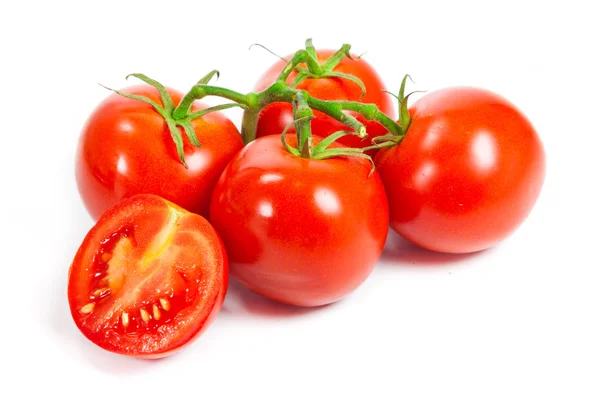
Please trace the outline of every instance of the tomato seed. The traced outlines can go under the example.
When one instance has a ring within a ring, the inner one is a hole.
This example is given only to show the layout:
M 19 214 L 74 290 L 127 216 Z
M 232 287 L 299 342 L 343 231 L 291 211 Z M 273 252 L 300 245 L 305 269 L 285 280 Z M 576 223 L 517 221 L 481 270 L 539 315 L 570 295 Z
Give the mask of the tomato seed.
M 169 311 L 171 306 L 170 303 L 167 299 L 161 298 L 160 299 L 160 303 L 162 307 L 165 311 Z
M 155 303 L 153 306 L 153 315 L 154 319 L 158 321 L 161 317 L 161 313 L 157 305 Z
M 101 259 L 103 262 L 107 262 L 112 258 L 112 254 L 110 253 L 103 253 L 101 257 Z
M 95 304 L 93 303 L 88 303 L 80 309 L 80 312 L 84 314 L 88 314 L 92 312 L 94 310 L 95 306 Z
M 148 312 L 143 308 L 139 310 L 142 318 L 145 323 L 149 322 L 150 318 L 150 316 Z
M 122 324 L 124 327 L 128 327 L 129 323 L 129 317 L 128 313 L 124 312 L 122 312 L 121 316 L 121 320 Z
M 94 291 L 93 293 L 93 297 L 98 298 L 104 297 L 110 294 L 110 289 L 106 287 L 105 288 L 101 288 Z

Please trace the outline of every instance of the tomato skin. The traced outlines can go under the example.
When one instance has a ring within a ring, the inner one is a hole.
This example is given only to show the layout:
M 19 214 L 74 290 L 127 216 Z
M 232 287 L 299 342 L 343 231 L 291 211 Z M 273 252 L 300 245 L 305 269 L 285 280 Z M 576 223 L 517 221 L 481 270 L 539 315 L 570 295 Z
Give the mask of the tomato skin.
M 178 158 L 176 148 L 164 119 L 149 105 L 140 101 L 128 99 L 115 93 L 107 98 L 93 111 L 82 130 L 76 156 L 76 178 L 79 192 L 88 211 L 95 220 L 109 207 L 130 196 L 145 193 L 154 194 L 169 200 L 190 211 L 206 216 L 213 187 L 226 164 L 244 145 L 236 126 L 220 112 L 212 113 L 192 122 L 201 146 L 192 146 L 180 127 L 183 136 L 185 157 L 189 169 L 185 168 Z M 123 89 L 126 93 L 143 95 L 162 105 L 157 89 L 148 85 Z M 179 104 L 182 94 L 167 87 L 168 92 L 175 104 Z M 193 110 L 204 109 L 203 105 L 198 103 L 193 105 Z
M 479 251 L 495 245 L 510 235 L 525 219 L 533 207 L 540 193 L 545 175 L 545 154 L 542 143 L 530 121 L 512 104 L 497 94 L 482 89 L 466 87 L 453 87 L 429 93 L 415 103 L 410 110 L 412 121 L 405 137 L 399 145 L 380 151 L 374 160 L 385 186 L 390 206 L 390 227 L 406 239 L 422 247 L 439 252 L 464 253 Z
M 208 327 L 221 309 L 228 286 L 228 262 L 224 246 L 219 236 L 205 218 L 189 212 L 155 195 L 137 195 L 126 199 L 106 211 L 85 237 L 74 258 L 69 270 L 68 297 L 72 318 L 84 336 L 103 349 L 116 353 L 137 358 L 162 358 L 181 350 L 200 336 Z M 119 258 L 114 243 L 115 234 L 117 239 L 131 244 L 127 257 Z M 150 317 L 150 323 L 144 324 L 139 309 L 144 308 L 151 316 L 155 305 L 160 318 Z M 116 262 L 111 266 L 112 259 L 103 264 L 103 256 L 111 253 Z M 104 287 L 107 297 L 93 294 L 99 287 Z M 82 309 L 93 302 L 93 312 L 83 313 Z M 123 312 L 128 314 L 128 327 L 122 322 Z M 166 228 L 168 236 L 161 236 Z M 173 223 L 172 216 L 178 218 Z
M 312 96 L 324 100 L 348 100 L 376 104 L 381 111 L 393 118 L 396 109 L 394 101 L 388 94 L 384 93 L 385 87 L 383 82 L 373 67 L 364 60 L 353 56 L 355 59 L 344 58 L 333 70 L 337 72 L 351 74 L 361 79 L 367 90 L 365 96 L 361 99 L 361 89 L 357 84 L 347 79 L 333 78 L 306 79 L 296 88 L 308 91 Z M 279 135 L 293 119 L 292 106 L 287 103 L 273 103 L 266 106 L 260 113 L 257 128 L 257 137 L 268 135 Z M 347 126 L 323 113 L 316 111 L 314 113 L 316 118 L 311 121 L 313 131 L 324 137 L 341 130 L 348 130 Z M 286 63 L 282 59 L 269 68 L 259 80 L 255 86 L 255 91 L 262 91 L 272 84 L 276 80 Z M 377 122 L 365 120 L 363 116 L 354 112 L 348 112 L 366 126 L 368 134 L 370 138 L 386 134 L 387 130 Z M 366 138 L 361 140 L 358 136 L 346 136 L 337 141 L 347 146 L 359 148 L 369 146 L 371 142 Z M 317 50 L 318 61 L 322 63 L 335 52 L 331 50 Z M 290 83 L 298 74 L 294 70 L 286 82 Z M 287 133 L 295 133 L 295 129 L 292 125 Z
M 283 148 L 279 136 L 267 136 L 253 141 L 230 162 L 216 186 L 211 203 L 210 221 L 223 239 L 228 251 L 232 276 L 255 292 L 278 302 L 302 306 L 319 306 L 337 301 L 354 290 L 367 278 L 381 254 L 388 233 L 388 207 L 383 186 L 377 172 L 369 176 L 370 163 L 364 159 L 340 157 L 324 160 L 309 160 L 291 155 Z M 296 137 L 288 134 L 286 139 L 290 145 L 296 146 Z M 321 139 L 313 137 L 315 144 Z

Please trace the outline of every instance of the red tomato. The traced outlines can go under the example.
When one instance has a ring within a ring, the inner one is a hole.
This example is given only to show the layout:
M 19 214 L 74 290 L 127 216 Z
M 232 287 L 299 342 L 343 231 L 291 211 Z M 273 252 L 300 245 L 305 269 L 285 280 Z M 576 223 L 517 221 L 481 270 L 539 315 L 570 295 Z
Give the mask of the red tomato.
M 122 201 L 105 212 L 84 239 L 70 267 L 68 287 L 68 298 L 73 319 L 83 334 L 96 345 L 113 352 L 141 358 L 158 358 L 167 356 L 188 344 L 207 328 L 222 306 L 228 283 L 228 265 L 225 250 L 219 237 L 207 220 L 198 215 L 190 213 L 172 203 L 153 195 L 137 195 Z
M 180 127 L 183 136 L 185 157 L 188 169 L 179 160 L 176 148 L 164 118 L 151 106 L 143 102 L 126 98 L 115 93 L 102 102 L 90 116 L 81 134 L 76 159 L 76 176 L 79 191 L 90 214 L 95 220 L 109 207 L 132 195 L 146 193 L 158 195 L 192 212 L 206 216 L 213 187 L 226 164 L 244 145 L 235 125 L 221 113 L 215 112 L 193 121 L 193 126 L 202 147 L 193 147 Z M 162 105 L 157 89 L 150 85 L 127 88 L 126 93 L 143 95 Z M 179 104 L 182 94 L 171 89 L 167 89 L 174 103 Z M 206 108 L 200 104 L 194 104 L 193 111 Z
M 425 248 L 441 252 L 458 253 L 473 252 L 491 247 L 510 235 L 525 219 L 534 205 L 541 190 L 545 174 L 545 153 L 540 140 L 533 126 L 521 112 L 505 99 L 491 92 L 476 88 L 456 87 L 437 91 L 426 95 L 414 104 L 410 111 L 412 121 L 405 137 L 399 145 L 380 151 L 374 160 L 385 186 L 390 206 L 390 225 L 392 229 L 410 241 Z
M 354 59 L 344 58 L 333 71 L 353 75 L 361 79 L 366 88 L 366 95 L 361 99 L 361 88 L 355 83 L 347 79 L 333 78 L 306 79 L 296 88 L 308 91 L 310 95 L 323 100 L 344 100 L 357 101 L 376 104 L 380 110 L 390 116 L 395 114 L 395 105 L 392 97 L 382 91 L 386 89 L 381 79 L 375 70 L 363 59 Z M 257 129 L 257 137 L 282 133 L 287 125 L 293 121 L 292 105 L 285 103 L 272 103 L 262 110 L 259 117 Z M 316 118 L 311 121 L 313 131 L 324 137 L 341 130 L 349 130 L 347 126 L 318 111 L 314 112 Z M 276 80 L 286 63 L 282 60 L 276 63 L 266 71 L 255 86 L 256 91 L 264 90 Z M 353 112 L 346 112 L 365 124 L 370 139 L 384 134 L 388 131 L 377 122 L 365 120 L 363 116 Z M 361 140 L 358 136 L 346 136 L 337 141 L 347 146 L 354 147 L 365 147 L 371 144 L 368 139 Z M 317 52 L 319 63 L 323 62 L 335 52 L 330 50 L 319 50 Z M 294 70 L 286 82 L 291 83 L 298 73 Z M 292 126 L 287 132 L 294 133 L 296 129 Z
M 384 188 L 377 173 L 369 174 L 371 164 L 364 159 L 339 157 L 323 160 L 310 160 L 294 156 L 284 149 L 279 136 L 267 136 L 253 141 L 232 160 L 217 183 L 211 203 L 210 220 L 221 236 L 228 250 L 232 275 L 251 290 L 279 302 L 303 306 L 317 306 L 333 302 L 352 292 L 367 278 L 381 254 L 388 231 L 388 208 Z M 287 135 L 287 142 L 294 147 L 297 143 L 294 135 Z M 315 144 L 321 140 L 314 137 Z

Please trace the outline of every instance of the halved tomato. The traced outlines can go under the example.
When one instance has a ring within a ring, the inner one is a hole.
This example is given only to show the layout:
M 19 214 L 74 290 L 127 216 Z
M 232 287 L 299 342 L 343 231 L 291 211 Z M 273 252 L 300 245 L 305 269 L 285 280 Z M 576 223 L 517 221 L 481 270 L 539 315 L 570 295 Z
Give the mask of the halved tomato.
M 96 345 L 116 353 L 142 358 L 159 358 L 169 355 L 187 345 L 205 329 L 220 310 L 226 293 L 228 281 L 228 265 L 225 249 L 219 236 L 205 218 L 189 212 L 166 200 L 154 195 L 137 195 L 123 201 L 106 211 L 86 236 L 73 261 L 69 271 L 68 298 L 73 319 L 83 334 Z

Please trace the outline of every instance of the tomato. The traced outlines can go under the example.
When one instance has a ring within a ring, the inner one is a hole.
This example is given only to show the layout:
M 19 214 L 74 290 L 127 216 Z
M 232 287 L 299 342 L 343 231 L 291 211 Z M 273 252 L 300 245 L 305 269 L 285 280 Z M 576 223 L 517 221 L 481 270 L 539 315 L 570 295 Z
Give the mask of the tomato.
M 512 104 L 497 94 L 479 88 L 453 87 L 430 93 L 418 100 L 410 110 L 412 120 L 405 137 L 400 144 L 378 152 L 375 162 L 386 189 L 390 207 L 390 227 L 408 240 L 427 249 L 451 253 L 468 253 L 489 248 L 509 236 L 527 217 L 539 196 L 545 176 L 545 155 L 542 143 L 530 121 Z
M 347 79 L 337 78 L 320 78 L 316 79 L 308 78 L 298 85 L 298 89 L 307 90 L 310 95 L 323 100 L 344 100 L 357 101 L 376 104 L 380 110 L 388 115 L 393 116 L 395 109 L 394 101 L 388 94 L 384 93 L 385 87 L 377 72 L 363 58 L 359 59 L 353 56 L 354 60 L 345 57 L 332 71 L 353 75 L 361 79 L 366 89 L 366 95 L 361 99 L 361 88 L 355 83 Z M 289 123 L 293 121 L 292 105 L 286 103 L 273 103 L 266 106 L 260 113 L 257 128 L 257 137 L 274 134 L 281 134 Z M 316 118 L 312 120 L 312 130 L 322 136 L 327 136 L 337 131 L 348 130 L 347 126 L 319 111 L 314 112 Z M 286 63 L 282 60 L 276 63 L 264 73 L 255 86 L 256 91 L 263 91 L 276 80 Z M 348 111 L 347 113 L 355 117 L 366 126 L 369 137 L 375 137 L 387 133 L 386 129 L 377 122 L 365 120 L 364 116 Z M 350 147 L 365 147 L 371 144 L 368 139 L 361 140 L 358 136 L 349 135 L 339 139 L 340 143 Z M 330 50 L 318 50 L 317 54 L 320 64 L 329 58 L 335 52 Z M 287 80 L 290 84 L 298 74 L 294 70 Z M 293 126 L 287 131 L 291 133 L 296 132 Z
M 224 247 L 218 235 L 205 218 L 186 211 L 175 204 L 153 195 L 137 195 L 126 199 L 106 211 L 86 236 L 76 254 L 69 270 L 68 297 L 72 316 L 78 328 L 87 338 L 100 347 L 115 353 L 142 358 L 158 358 L 167 356 L 189 344 L 208 327 L 221 308 L 228 284 L 228 264 Z
M 187 168 L 180 162 L 171 134 L 163 117 L 151 106 L 143 102 L 126 98 L 115 93 L 111 95 L 100 104 L 89 117 L 82 131 L 76 156 L 76 176 L 79 192 L 89 212 L 95 220 L 109 207 L 130 196 L 143 193 L 154 194 L 169 200 L 190 211 L 206 216 L 213 187 L 226 164 L 244 145 L 236 126 L 220 112 L 210 113 L 191 122 L 202 146 L 196 148 L 189 141 L 186 135 L 182 134 Z M 157 89 L 149 85 L 128 88 L 122 92 L 145 96 L 162 105 Z M 172 89 L 166 89 L 176 105 L 181 100 L 182 94 Z M 204 109 L 202 104 L 194 104 L 193 110 Z
M 253 141 L 232 160 L 217 183 L 211 202 L 209 219 L 222 238 L 227 248 L 232 276 L 255 292 L 278 302 L 302 306 L 315 306 L 327 304 L 342 298 L 358 287 L 369 275 L 382 252 L 388 229 L 388 209 L 385 191 L 377 172 L 370 174 L 371 165 L 367 160 L 351 157 L 338 157 L 322 160 L 307 159 L 294 156 L 284 149 L 279 136 L 267 136 Z M 287 135 L 286 140 L 292 147 L 298 145 L 295 135 Z M 321 140 L 313 137 L 315 145 Z

